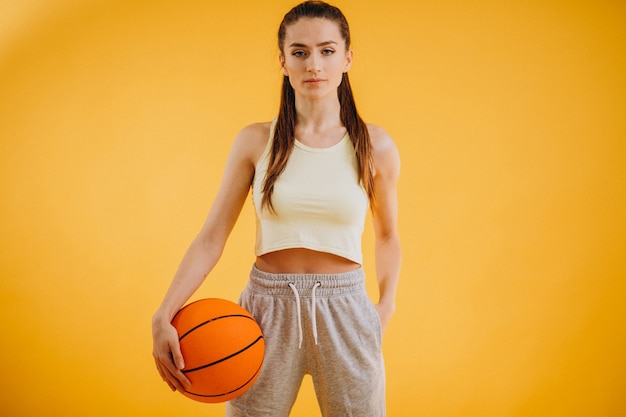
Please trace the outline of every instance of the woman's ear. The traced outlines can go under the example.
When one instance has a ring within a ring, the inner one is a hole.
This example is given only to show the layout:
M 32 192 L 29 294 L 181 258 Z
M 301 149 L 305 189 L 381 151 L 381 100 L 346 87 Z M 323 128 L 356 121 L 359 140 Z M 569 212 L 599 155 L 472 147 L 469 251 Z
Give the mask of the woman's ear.
M 287 70 L 285 66 L 285 58 L 283 54 L 281 53 L 279 56 L 279 61 L 281 69 L 281 71 L 285 77 L 289 75 Z
M 350 49 L 346 52 L 346 63 L 344 69 L 344 73 L 348 72 L 352 65 L 353 59 L 353 51 L 354 50 Z

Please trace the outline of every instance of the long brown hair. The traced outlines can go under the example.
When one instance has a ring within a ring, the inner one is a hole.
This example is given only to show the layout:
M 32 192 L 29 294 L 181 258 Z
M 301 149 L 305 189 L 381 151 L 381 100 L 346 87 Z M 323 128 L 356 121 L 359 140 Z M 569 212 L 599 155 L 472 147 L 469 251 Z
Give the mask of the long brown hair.
M 284 76 L 283 81 L 280 104 L 267 171 L 263 186 L 262 206 L 267 206 L 270 210 L 274 211 L 271 198 L 276 180 L 284 170 L 295 141 L 295 129 L 297 120 L 295 102 L 295 94 L 288 77 Z M 370 207 L 374 202 L 374 181 L 371 144 L 367 126 L 357 111 L 347 72 L 343 73 L 342 81 L 337 90 L 340 107 L 340 118 L 346 129 L 355 149 L 358 169 L 358 178 L 370 201 Z M 348 23 L 344 15 L 338 8 L 321 1 L 307 1 L 296 6 L 285 15 L 280 25 L 278 35 L 278 44 L 280 51 L 284 55 L 284 43 L 287 27 L 295 23 L 302 17 L 327 19 L 337 23 L 347 51 L 350 47 L 350 33 Z

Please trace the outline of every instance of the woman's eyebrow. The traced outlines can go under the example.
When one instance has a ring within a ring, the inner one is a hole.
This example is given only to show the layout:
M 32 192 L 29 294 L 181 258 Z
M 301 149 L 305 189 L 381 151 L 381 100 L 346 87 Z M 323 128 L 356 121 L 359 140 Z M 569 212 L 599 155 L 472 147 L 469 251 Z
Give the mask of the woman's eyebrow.
M 335 44 L 336 46 L 337 42 L 330 40 L 328 41 L 322 42 L 316 45 L 318 46 L 316 47 L 320 47 L 329 45 L 334 44 Z M 307 45 L 302 43 L 294 42 L 289 45 L 289 47 L 307 47 Z

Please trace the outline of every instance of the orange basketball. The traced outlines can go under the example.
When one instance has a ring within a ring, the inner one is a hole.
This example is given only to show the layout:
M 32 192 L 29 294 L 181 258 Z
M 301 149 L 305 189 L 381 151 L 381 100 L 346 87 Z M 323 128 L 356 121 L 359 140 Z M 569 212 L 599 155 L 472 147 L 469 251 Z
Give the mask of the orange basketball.
M 260 328 L 250 313 L 237 304 L 227 300 L 210 298 L 196 301 L 182 308 L 173 318 L 172 323 L 178 332 L 181 349 L 185 364 L 183 371 L 192 384 L 183 394 L 193 400 L 209 403 L 217 403 L 227 401 L 244 393 L 255 381 L 260 371 L 264 356 L 264 339 Z

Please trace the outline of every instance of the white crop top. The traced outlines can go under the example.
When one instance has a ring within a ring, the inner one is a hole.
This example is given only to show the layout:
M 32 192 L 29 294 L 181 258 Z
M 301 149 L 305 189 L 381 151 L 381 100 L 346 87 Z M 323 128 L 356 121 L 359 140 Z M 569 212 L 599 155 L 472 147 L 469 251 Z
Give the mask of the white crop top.
M 337 144 L 327 148 L 312 148 L 296 140 L 285 169 L 275 182 L 272 201 L 276 214 L 266 207 L 261 208 L 263 184 L 267 170 L 273 138 L 274 122 L 268 143 L 256 166 L 252 190 L 252 195 L 256 216 L 256 237 L 255 254 L 259 256 L 270 252 L 292 248 L 304 248 L 334 254 L 362 264 L 361 239 L 369 201 L 365 191 L 358 181 L 357 162 L 353 145 L 347 133 Z

